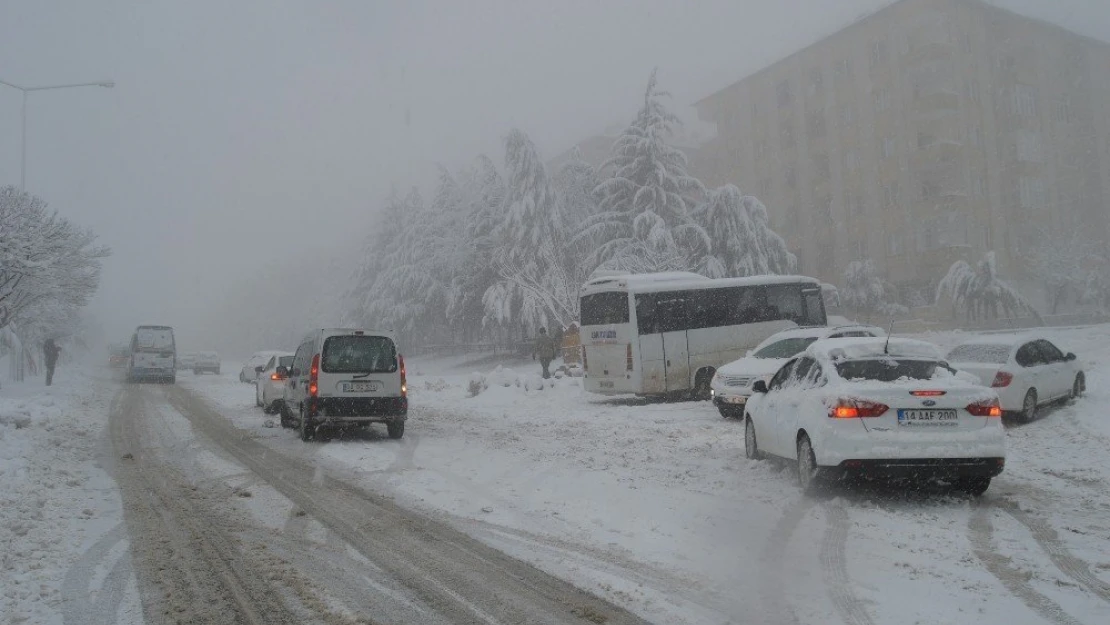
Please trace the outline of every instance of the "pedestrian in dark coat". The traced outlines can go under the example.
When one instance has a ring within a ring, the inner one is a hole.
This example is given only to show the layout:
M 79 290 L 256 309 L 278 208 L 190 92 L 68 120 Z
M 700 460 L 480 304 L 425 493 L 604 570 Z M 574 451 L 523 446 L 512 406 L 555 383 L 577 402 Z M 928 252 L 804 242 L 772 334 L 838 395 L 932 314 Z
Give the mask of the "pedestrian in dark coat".
M 56 364 L 61 350 L 55 343 L 53 339 L 47 339 L 44 343 L 43 349 L 44 353 L 44 358 L 46 369 L 46 385 L 51 386 Z
M 541 327 L 534 346 L 533 359 L 538 359 L 542 367 L 542 374 L 544 379 L 550 379 L 549 365 L 554 359 L 557 352 L 555 342 L 547 333 L 546 328 Z

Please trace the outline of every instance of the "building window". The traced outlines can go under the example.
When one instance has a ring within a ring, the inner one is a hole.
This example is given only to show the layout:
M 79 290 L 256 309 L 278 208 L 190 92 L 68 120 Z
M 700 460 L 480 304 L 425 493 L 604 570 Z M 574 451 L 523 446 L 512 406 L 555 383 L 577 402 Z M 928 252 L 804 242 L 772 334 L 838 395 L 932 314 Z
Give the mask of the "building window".
M 1053 109 L 1053 116 L 1055 122 L 1062 123 L 1071 123 L 1073 120 L 1071 108 L 1069 99 L 1065 98 L 1055 102 Z
M 892 256 L 897 256 L 903 254 L 903 241 L 900 233 L 891 233 L 888 238 L 889 254 Z
M 1033 209 L 1042 208 L 1045 203 L 1045 196 L 1042 179 L 1035 177 L 1021 177 L 1019 180 L 1019 197 L 1022 208 Z
M 845 197 L 845 208 L 848 215 L 852 217 L 859 216 L 862 212 L 862 203 L 856 195 L 852 193 L 848 193 Z
M 765 157 L 768 151 L 767 141 L 761 139 L 756 143 L 755 150 L 755 155 L 757 158 L 761 158 Z
M 981 98 L 979 85 L 977 81 L 972 79 L 967 82 L 966 87 L 967 96 L 970 101 L 977 104 L 981 102 Z
M 984 193 L 984 181 L 982 176 L 976 176 L 973 181 L 972 188 L 974 196 L 982 196 Z
M 759 180 L 758 187 L 759 192 L 760 196 L 765 198 L 771 194 L 772 181 L 770 177 L 764 177 Z
M 881 154 L 882 158 L 889 158 L 893 157 L 896 151 L 896 139 L 893 137 L 884 137 L 881 142 Z
M 796 189 L 797 183 L 795 167 L 791 164 L 786 166 L 785 171 L 785 182 L 786 186 L 790 189 Z
M 852 150 L 850 150 L 845 153 L 845 167 L 850 172 L 854 172 L 858 170 L 860 165 L 858 155 Z
M 807 119 L 807 135 L 810 139 L 824 137 L 826 133 L 826 124 L 824 115 L 819 112 L 810 115 Z
M 813 157 L 813 166 L 817 177 L 824 179 L 828 179 L 830 176 L 830 165 L 828 156 L 824 154 L 818 154 Z
M 886 87 L 873 92 L 874 105 L 876 112 L 882 112 L 890 108 L 890 92 Z
M 841 117 L 842 122 L 845 127 L 850 127 L 854 126 L 855 121 L 854 108 L 850 105 L 842 106 Z
M 1011 102 L 1011 113 L 1016 116 L 1032 117 L 1037 115 L 1036 98 L 1036 93 L 1034 87 L 1027 85 L 1016 85 L 1012 93 Z
M 883 185 L 882 189 L 883 203 L 884 208 L 892 208 L 898 205 L 898 186 L 896 182 L 893 182 L 887 185 Z
M 856 259 L 864 259 L 868 257 L 868 246 L 867 242 L 866 237 L 862 237 L 856 241 Z
M 838 78 L 850 78 L 853 74 L 852 64 L 851 59 L 841 59 L 835 63 L 835 72 Z
M 788 80 L 783 80 L 777 85 L 776 92 L 776 99 L 778 107 L 782 108 L 790 105 L 793 100 L 793 96 L 790 84 Z
M 753 119 L 758 117 L 760 113 L 760 109 L 758 101 L 752 100 L 750 108 Z
M 1017 157 L 1019 161 L 1033 163 L 1037 163 L 1042 161 L 1041 143 L 1038 134 L 1027 131 L 1020 131 L 1016 133 L 1015 138 Z
M 790 121 L 786 121 L 780 125 L 780 141 L 783 148 L 786 149 L 793 148 L 795 144 L 794 139 L 793 127 Z
M 937 198 L 941 192 L 940 184 L 934 181 L 927 180 L 922 182 L 921 187 L 921 196 L 923 200 L 931 200 Z
M 870 53 L 870 64 L 873 69 L 886 61 L 888 56 L 888 45 L 886 40 L 877 41 L 873 42 L 872 41 Z
M 977 125 L 972 127 L 968 133 L 969 140 L 972 145 L 980 149 L 983 145 L 983 141 L 981 128 Z
M 930 146 L 936 142 L 936 138 L 932 135 L 928 133 L 923 131 L 919 131 L 917 135 L 917 148 L 925 148 Z
M 964 33 L 960 38 L 963 51 L 966 54 L 971 54 L 972 50 L 972 40 L 970 34 Z
M 815 67 L 810 70 L 810 87 L 811 93 L 820 92 L 823 88 L 823 73 L 821 67 Z

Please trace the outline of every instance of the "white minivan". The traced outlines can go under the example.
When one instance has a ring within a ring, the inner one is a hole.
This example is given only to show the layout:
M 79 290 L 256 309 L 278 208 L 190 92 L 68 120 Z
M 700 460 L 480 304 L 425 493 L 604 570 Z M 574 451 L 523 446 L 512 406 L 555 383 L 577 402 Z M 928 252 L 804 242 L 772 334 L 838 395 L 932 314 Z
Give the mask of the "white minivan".
M 278 368 L 277 374 L 289 377 L 285 389 L 282 424 L 291 427 L 296 426 L 303 441 L 313 440 L 319 430 L 355 425 L 366 426 L 372 423 L 386 423 L 390 438 L 398 439 L 403 436 L 408 406 L 405 365 L 391 333 L 357 329 L 322 329 L 312 331 L 300 344 L 287 371 Z
M 154 379 L 174 384 L 176 369 L 176 347 L 173 329 L 168 326 L 143 325 L 137 327 L 130 344 L 130 358 L 127 371 L 127 381 L 132 382 Z

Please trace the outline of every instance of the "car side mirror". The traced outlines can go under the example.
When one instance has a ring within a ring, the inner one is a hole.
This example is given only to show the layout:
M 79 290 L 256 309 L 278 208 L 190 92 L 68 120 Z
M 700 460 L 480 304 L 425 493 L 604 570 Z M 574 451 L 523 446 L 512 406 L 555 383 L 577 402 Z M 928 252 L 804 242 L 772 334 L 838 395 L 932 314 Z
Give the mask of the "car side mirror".
M 1066 360 L 1070 362 L 1076 360 L 1077 358 L 1076 354 L 1072 353 L 1073 352 L 1068 352 L 1066 355 Z
M 258 373 L 260 373 L 264 370 L 264 366 L 258 366 L 253 369 Z
M 291 374 L 288 368 L 284 366 L 278 366 L 276 370 L 276 374 L 282 378 L 287 377 Z
M 294 367 L 289 369 L 287 375 L 290 377 L 295 377 L 300 375 L 300 373 L 298 369 Z
M 754 382 L 752 386 L 752 392 L 757 393 L 764 394 L 768 392 L 768 387 L 766 381 L 761 379 Z

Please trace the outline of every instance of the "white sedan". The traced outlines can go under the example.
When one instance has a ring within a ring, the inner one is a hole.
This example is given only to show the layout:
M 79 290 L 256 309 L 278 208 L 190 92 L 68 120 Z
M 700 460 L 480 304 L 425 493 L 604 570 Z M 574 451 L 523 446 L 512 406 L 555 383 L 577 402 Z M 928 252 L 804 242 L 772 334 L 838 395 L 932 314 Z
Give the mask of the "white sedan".
M 273 356 L 264 366 L 256 384 L 256 405 L 262 408 L 265 414 L 275 414 L 279 412 L 284 402 L 284 393 L 287 377 L 284 373 L 292 364 L 293 356 L 292 352 Z M 281 372 L 278 371 L 278 366 L 287 368 Z
M 240 381 L 244 383 L 255 383 L 260 375 L 261 371 L 260 367 L 265 366 L 268 361 L 273 357 L 287 354 L 287 352 L 272 350 L 270 351 L 262 351 L 254 353 L 243 365 L 239 377 Z
M 855 337 L 874 337 L 886 335 L 882 328 L 853 324 L 826 327 L 813 327 L 793 328 L 773 334 L 758 345 L 745 357 L 729 363 L 717 370 L 711 381 L 712 401 L 724 418 L 739 418 L 743 416 L 744 405 L 752 393 L 752 385 L 758 380 L 768 381 L 782 366 L 789 359 L 804 351 L 810 344 L 821 339 Z
M 1005 435 L 1000 418 L 1002 412 L 996 392 L 975 383 L 974 377 L 948 368 L 934 344 L 906 339 L 858 338 L 820 340 L 782 367 L 767 384 L 758 380 L 747 406 L 745 422 L 745 450 L 748 458 L 757 459 L 766 454 L 797 462 L 800 486 L 808 494 L 837 478 L 884 478 L 944 480 L 955 488 L 977 496 L 986 491 L 993 477 L 1002 472 L 1005 461 Z
M 955 347 L 948 353 L 948 360 L 954 368 L 977 375 L 984 385 L 992 387 L 998 394 L 1004 411 L 1016 415 L 1022 422 L 1031 422 L 1036 418 L 1039 407 L 1058 400 L 1078 397 L 1086 391 L 1085 375 L 1074 353 L 1064 352 L 1044 337 L 1025 335 L 997 335 L 978 338 Z

